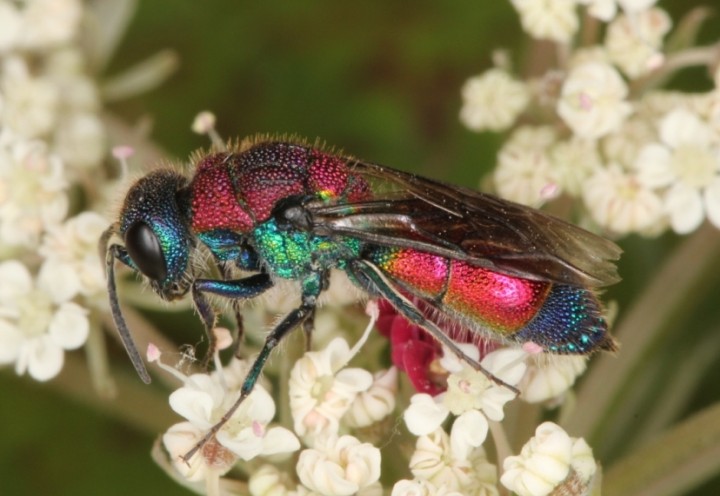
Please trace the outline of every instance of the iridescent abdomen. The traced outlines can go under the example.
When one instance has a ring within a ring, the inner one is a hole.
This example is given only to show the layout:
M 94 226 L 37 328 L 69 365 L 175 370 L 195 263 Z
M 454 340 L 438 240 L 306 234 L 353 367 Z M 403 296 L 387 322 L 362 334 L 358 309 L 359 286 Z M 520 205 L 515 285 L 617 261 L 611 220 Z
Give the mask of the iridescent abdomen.
M 511 276 L 467 263 L 413 250 L 374 246 L 366 248 L 365 255 L 406 292 L 430 301 L 448 318 L 475 332 L 484 333 L 500 341 L 531 342 L 539 344 L 544 350 L 559 353 L 587 353 L 605 339 L 605 326 L 597 299 L 593 293 L 582 288 Z

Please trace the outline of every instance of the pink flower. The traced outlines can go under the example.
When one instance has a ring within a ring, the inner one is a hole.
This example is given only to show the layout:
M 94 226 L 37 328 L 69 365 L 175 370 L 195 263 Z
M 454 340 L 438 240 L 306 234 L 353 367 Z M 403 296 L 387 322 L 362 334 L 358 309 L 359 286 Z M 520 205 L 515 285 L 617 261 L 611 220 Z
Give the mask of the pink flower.
M 379 332 L 390 340 L 391 350 L 391 358 L 394 365 L 407 373 L 409 379 L 417 391 L 435 396 L 447 390 L 446 380 L 448 372 L 440 365 L 439 361 L 443 356 L 442 346 L 432 335 L 420 327 L 407 321 L 387 300 L 379 300 L 380 315 L 376 325 Z M 455 341 L 461 343 L 473 343 L 477 345 L 481 358 L 491 351 L 496 348 L 496 344 L 482 338 L 468 329 L 449 322 L 434 322 Z M 432 313 L 430 306 L 418 298 L 409 298 L 429 319 Z

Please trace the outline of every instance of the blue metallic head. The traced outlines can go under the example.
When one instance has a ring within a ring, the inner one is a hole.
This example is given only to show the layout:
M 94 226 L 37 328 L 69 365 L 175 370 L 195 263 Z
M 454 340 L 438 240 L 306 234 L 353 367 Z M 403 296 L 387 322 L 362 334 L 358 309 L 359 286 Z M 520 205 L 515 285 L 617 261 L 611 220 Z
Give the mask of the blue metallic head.
M 117 234 L 123 239 L 127 256 L 122 260 L 148 278 L 154 290 L 164 299 L 171 300 L 182 296 L 188 291 L 190 282 L 185 276 L 189 268 L 190 254 L 195 241 L 188 227 L 189 210 L 185 199 L 186 193 L 187 179 L 172 170 L 158 170 L 147 175 L 134 184 L 127 194 L 121 213 Z

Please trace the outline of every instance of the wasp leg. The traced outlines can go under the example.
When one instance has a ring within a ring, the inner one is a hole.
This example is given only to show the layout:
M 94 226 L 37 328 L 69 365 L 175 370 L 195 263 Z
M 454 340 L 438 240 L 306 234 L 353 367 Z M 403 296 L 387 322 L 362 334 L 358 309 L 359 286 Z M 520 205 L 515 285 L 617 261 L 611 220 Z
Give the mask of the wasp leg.
M 354 261 L 349 268 L 353 276 L 370 291 L 389 301 L 398 312 L 410 322 L 419 326 L 427 331 L 442 344 L 449 348 L 457 356 L 475 369 L 481 372 L 489 379 L 499 385 L 505 387 L 519 395 L 519 390 L 496 376 L 487 370 L 477 361 L 467 356 L 446 333 L 423 315 L 421 311 L 388 283 L 386 279 L 374 265 L 361 261 Z
M 233 299 L 231 303 L 236 325 L 235 332 L 233 338 L 234 344 L 233 355 L 239 358 L 239 351 L 244 332 L 243 318 L 240 309 L 240 301 L 237 299 Z M 223 280 L 230 280 L 231 274 L 229 267 L 223 262 L 219 260 L 216 260 L 217 266 Z
M 201 317 L 209 343 L 208 351 L 202 363 L 203 369 L 207 368 L 215 346 L 215 338 L 213 332 L 216 322 L 216 314 L 205 294 L 213 294 L 232 299 L 234 309 L 239 304 L 239 300 L 256 297 L 268 289 L 273 285 L 269 275 L 264 273 L 237 280 L 220 280 L 198 279 L 192 284 L 192 296 L 195 307 Z
M 198 450 L 217 434 L 222 427 L 232 416 L 242 403 L 252 391 L 271 352 L 288 332 L 301 325 L 314 314 L 317 295 L 313 294 L 303 294 L 301 306 L 290 313 L 269 333 L 259 354 L 254 361 L 241 386 L 240 395 L 233 405 L 228 409 L 222 417 L 196 445 L 181 458 L 187 463 Z
M 306 319 L 303 323 L 303 331 L 305 335 L 305 345 L 306 343 L 305 351 L 310 351 L 312 347 L 312 334 L 314 327 L 314 310 Z

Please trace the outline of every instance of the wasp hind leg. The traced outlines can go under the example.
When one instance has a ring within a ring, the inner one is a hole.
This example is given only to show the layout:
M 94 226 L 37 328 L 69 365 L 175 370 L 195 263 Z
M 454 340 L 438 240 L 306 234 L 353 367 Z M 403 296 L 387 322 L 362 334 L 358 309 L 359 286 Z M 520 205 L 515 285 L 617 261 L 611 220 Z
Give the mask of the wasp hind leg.
M 521 394 L 518 389 L 502 380 L 486 369 L 477 361 L 467 356 L 445 332 L 424 316 L 420 310 L 387 282 L 385 278 L 375 266 L 364 261 L 356 260 L 350 265 L 349 270 L 355 279 L 372 293 L 389 301 L 398 312 L 410 322 L 424 329 L 460 359 L 482 373 L 493 382 L 512 391 L 517 395 Z

